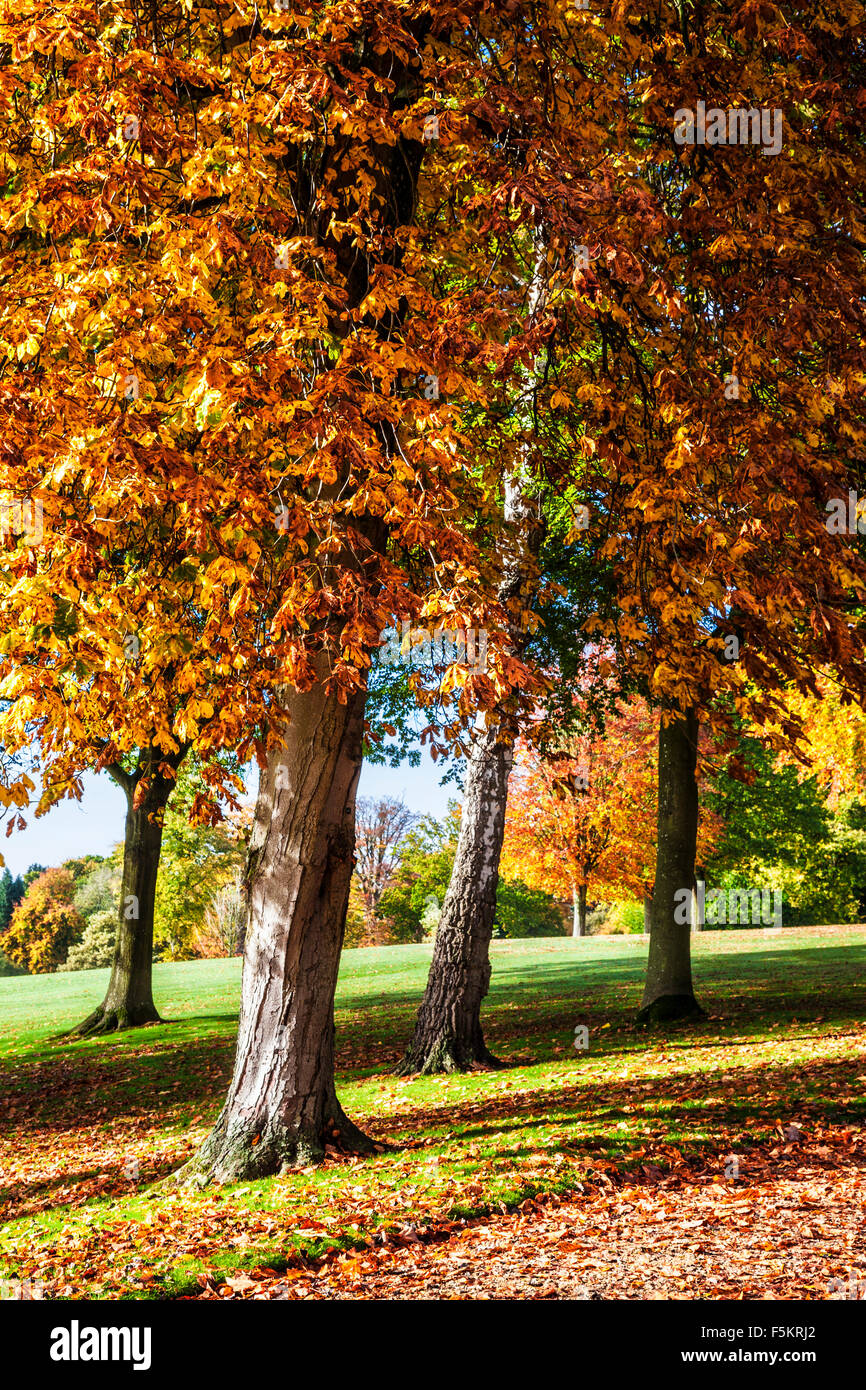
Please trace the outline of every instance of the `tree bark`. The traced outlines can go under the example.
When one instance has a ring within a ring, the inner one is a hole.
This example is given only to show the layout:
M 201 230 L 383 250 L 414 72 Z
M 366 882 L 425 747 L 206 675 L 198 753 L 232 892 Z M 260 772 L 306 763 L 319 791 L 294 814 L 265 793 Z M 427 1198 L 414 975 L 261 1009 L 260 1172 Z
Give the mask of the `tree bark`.
M 374 1145 L 345 1117 L 335 1091 L 333 1006 L 353 863 L 356 788 L 361 768 L 365 696 L 359 693 L 343 705 L 319 683 L 312 691 L 287 697 L 291 716 L 285 747 L 272 753 L 261 777 L 248 867 L 249 907 L 237 1049 L 232 1083 L 224 1109 L 200 1151 L 177 1175 L 181 1182 L 257 1178 L 321 1160 L 327 1143 L 356 1152 L 370 1152 Z
M 426 992 L 417 1018 L 413 1039 L 397 1071 L 402 1074 L 460 1071 L 476 1065 L 497 1066 L 497 1061 L 485 1045 L 479 1012 L 490 982 L 489 946 L 494 923 L 499 864 L 503 840 L 508 780 L 513 757 L 511 744 L 501 741 L 498 724 L 478 735 L 469 760 L 464 804 L 454 866 L 438 926 Z
M 577 938 L 587 936 L 587 886 L 584 882 L 573 891 L 573 922 L 572 937 Z
M 695 775 L 699 724 L 695 711 L 677 712 L 670 724 L 662 722 L 659 739 L 657 862 L 652 907 L 652 920 L 646 981 L 639 1021 L 654 1022 L 703 1014 L 694 997 L 691 972 L 689 908 L 694 881 L 698 815 L 698 789 Z
M 106 995 L 99 1007 L 70 1032 L 70 1037 L 100 1034 L 161 1022 L 153 998 L 152 975 L 155 897 L 162 840 L 164 811 L 175 783 L 158 773 L 151 774 L 146 795 L 138 806 L 134 805 L 135 790 L 143 774 L 130 775 L 114 768 L 111 774 L 122 787 L 127 798 L 122 884 L 114 958 Z

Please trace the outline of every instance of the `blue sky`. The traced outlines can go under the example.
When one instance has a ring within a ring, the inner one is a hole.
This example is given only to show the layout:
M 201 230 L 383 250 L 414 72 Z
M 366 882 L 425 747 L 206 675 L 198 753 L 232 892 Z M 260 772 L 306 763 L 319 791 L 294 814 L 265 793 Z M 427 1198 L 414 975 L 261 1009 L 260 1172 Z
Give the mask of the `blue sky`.
M 0 852 L 13 875 L 23 872 L 33 862 L 49 867 L 88 853 L 104 855 L 122 838 L 126 805 L 124 795 L 106 774 L 85 776 L 82 802 L 65 801 L 39 820 L 25 814 L 28 828 L 7 838 L 0 832 Z M 449 800 L 458 794 L 453 783 L 442 787 L 439 783 L 446 765 L 435 765 L 425 751 L 418 769 L 406 764 L 393 768 L 364 764 L 359 795 L 402 797 L 413 811 L 441 816 L 446 811 Z

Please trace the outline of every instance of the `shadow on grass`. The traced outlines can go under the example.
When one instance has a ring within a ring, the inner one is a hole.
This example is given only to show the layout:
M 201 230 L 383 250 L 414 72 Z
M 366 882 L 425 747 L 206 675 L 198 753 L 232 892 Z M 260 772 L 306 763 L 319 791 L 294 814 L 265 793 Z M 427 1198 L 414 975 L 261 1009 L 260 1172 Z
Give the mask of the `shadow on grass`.
M 194 1110 L 223 1099 L 234 1057 L 234 1014 L 212 1013 L 167 1022 L 163 1027 L 78 1042 L 0 1059 L 3 1098 L 0 1104 L 0 1134 L 27 1128 L 68 1128 L 125 1117 L 132 1110 L 140 1117 L 165 1117 L 167 1111 Z M 668 1030 L 634 1028 L 631 1002 L 617 996 L 617 981 L 631 979 L 636 971 L 625 962 L 598 962 L 596 972 L 579 964 L 552 961 L 530 996 L 503 996 L 504 985 L 492 990 L 484 1026 L 491 1048 L 513 1068 L 570 1058 L 576 1022 L 588 1024 L 603 1055 L 655 1052 L 668 1037 L 675 1051 L 723 1046 L 732 1041 L 717 1027 L 718 1017 L 680 1023 Z M 700 997 L 742 1035 L 771 1037 L 769 1023 L 819 1018 L 829 1026 L 861 1018 L 866 1004 L 866 985 L 851 980 L 853 957 L 863 960 L 863 948 L 825 948 L 818 952 L 794 952 L 809 968 L 793 981 L 788 967 L 782 995 L 766 977 L 767 955 L 749 954 L 726 958 L 722 992 L 705 987 Z M 410 1032 L 417 995 L 408 990 L 357 1011 L 357 995 L 344 993 L 337 1013 L 337 1065 L 341 1085 L 388 1068 L 399 1059 Z M 585 975 L 602 974 L 605 986 L 590 993 Z M 835 963 L 842 978 L 829 979 L 828 968 Z M 600 1029 L 611 1025 L 602 1042 Z
M 411 1113 L 375 1121 L 376 1134 L 388 1143 L 388 1153 L 426 1151 L 444 1134 L 453 1142 L 448 1161 L 458 1167 L 470 1157 L 461 1150 L 464 1144 L 500 1139 L 483 1155 L 483 1162 L 520 1162 L 538 1154 L 540 1142 L 547 1157 L 562 1154 L 578 1165 L 602 1157 L 629 1165 L 636 1163 L 648 1144 L 675 1146 L 687 1167 L 705 1167 L 709 1160 L 734 1146 L 743 1158 L 775 1137 L 779 1121 L 796 1118 L 807 1141 L 810 1125 L 862 1124 L 866 1107 L 860 1080 L 864 1059 L 735 1068 L 719 1077 L 683 1072 L 657 1077 L 598 1082 L 576 1076 L 572 1084 L 553 1093 L 542 1088 L 513 1096 L 491 1096 L 417 1107 Z M 46 1195 L 60 1187 L 105 1180 L 96 1192 L 90 1185 L 78 1198 L 66 1196 L 64 1206 L 130 1194 L 130 1186 L 123 1174 L 122 1150 L 117 1161 L 4 1188 L 0 1200 L 14 1205 L 15 1219 L 43 1210 Z M 148 1184 L 166 1176 L 183 1160 L 164 1156 L 148 1164 Z M 559 1131 L 553 1148 L 542 1135 L 536 1145 L 519 1139 L 541 1125 Z M 866 1155 L 850 1153 L 845 1160 L 866 1168 Z M 215 1116 L 219 1094 L 210 1094 Z M 359 1176 L 358 1162 L 352 1162 L 352 1175 Z M 632 1133 L 615 1128 L 624 1121 Z
M 735 1068 L 720 1081 L 691 1073 L 661 1077 L 597 1083 L 576 1081 L 574 1085 L 551 1092 L 530 1092 L 507 1098 L 494 1097 L 426 1107 L 394 1120 L 394 1128 L 399 1132 L 399 1119 L 409 1120 L 414 1127 L 454 1132 L 463 1141 L 538 1127 L 540 1102 L 544 1104 L 544 1123 L 556 1128 L 590 1125 L 597 1121 L 628 1122 L 639 1127 L 654 1121 L 659 1130 L 676 1131 L 678 1144 L 686 1132 L 710 1128 L 741 1129 L 748 1120 L 764 1122 L 771 1130 L 795 1112 L 800 1122 L 809 1118 L 822 1124 L 862 1123 L 866 1109 L 861 1082 L 863 1058 L 834 1062 L 821 1061 L 754 1068 Z M 851 1093 L 844 1097 L 831 1093 L 848 1087 Z M 594 1139 L 577 1141 L 579 1145 L 599 1143 Z M 409 1140 L 405 1147 L 417 1147 Z

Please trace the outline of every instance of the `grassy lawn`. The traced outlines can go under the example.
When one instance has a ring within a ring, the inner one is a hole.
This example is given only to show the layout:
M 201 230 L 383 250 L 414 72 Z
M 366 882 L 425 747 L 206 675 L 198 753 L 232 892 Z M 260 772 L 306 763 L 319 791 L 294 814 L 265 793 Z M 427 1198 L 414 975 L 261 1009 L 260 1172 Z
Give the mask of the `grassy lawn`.
M 238 960 L 157 966 L 154 993 L 167 1024 L 114 1037 L 58 1045 L 50 1036 L 84 1016 L 101 997 L 108 971 L 0 980 L 0 1273 L 42 1279 L 46 1297 L 162 1297 L 195 1292 L 206 1275 L 219 1280 L 245 1270 L 298 1268 L 299 1258 L 363 1242 L 384 1228 L 404 1228 L 517 1204 L 535 1193 L 565 1192 L 628 1173 L 651 1182 L 676 1171 L 720 1175 L 734 1151 L 746 1176 L 780 1141 L 781 1127 L 795 1122 L 809 1138 L 830 1146 L 863 1121 L 866 1104 L 866 927 L 708 932 L 695 939 L 695 984 L 709 1018 L 665 1034 L 634 1027 L 648 943 L 639 936 L 493 942 L 493 980 L 486 1008 L 487 1038 L 507 1069 L 446 1078 L 398 1079 L 389 1073 L 409 1035 L 430 962 L 429 946 L 348 951 L 343 956 L 337 1011 L 339 1090 L 347 1112 L 387 1148 L 372 1159 L 333 1158 L 315 1170 L 193 1193 L 154 1187 L 199 1145 L 222 1102 L 231 1071 L 240 979 Z M 574 1028 L 589 1027 L 589 1052 L 574 1051 Z

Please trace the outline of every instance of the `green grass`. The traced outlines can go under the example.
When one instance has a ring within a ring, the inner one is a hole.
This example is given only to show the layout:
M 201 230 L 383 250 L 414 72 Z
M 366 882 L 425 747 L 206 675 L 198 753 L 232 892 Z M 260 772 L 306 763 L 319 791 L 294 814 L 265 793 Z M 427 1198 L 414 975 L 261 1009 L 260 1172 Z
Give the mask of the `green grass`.
M 485 1011 L 488 1043 L 508 1064 L 505 1070 L 439 1078 L 397 1079 L 389 1070 L 403 1050 L 426 979 L 431 949 L 426 946 L 350 951 L 343 955 L 337 1008 L 339 1088 L 346 1111 L 389 1148 L 369 1160 L 331 1160 L 319 1169 L 197 1193 L 153 1187 L 195 1149 L 218 1112 L 230 1076 L 240 981 L 238 960 L 156 966 L 154 993 L 167 1025 L 99 1039 L 60 1044 L 52 1036 L 82 1018 L 102 995 L 107 971 L 0 979 L 0 1058 L 3 1104 L 0 1126 L 0 1263 L 7 1274 L 43 1278 L 48 1297 L 173 1296 L 196 1288 L 196 1276 L 297 1263 L 297 1257 L 359 1242 L 384 1226 L 435 1221 L 512 1204 L 538 1192 L 566 1192 L 606 1168 L 652 1173 L 680 1168 L 720 1170 L 730 1151 L 761 1153 L 784 1121 L 818 1128 L 862 1122 L 864 1111 L 864 975 L 866 928 L 709 932 L 694 940 L 696 985 L 709 1018 L 663 1033 L 634 1027 L 648 943 L 636 936 L 494 942 L 492 987 Z M 579 1022 L 590 1029 L 589 1053 L 576 1053 L 572 1037 Z

